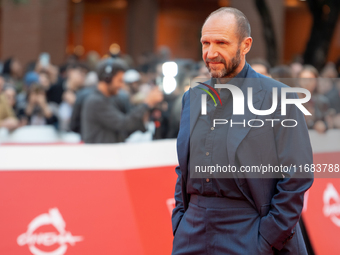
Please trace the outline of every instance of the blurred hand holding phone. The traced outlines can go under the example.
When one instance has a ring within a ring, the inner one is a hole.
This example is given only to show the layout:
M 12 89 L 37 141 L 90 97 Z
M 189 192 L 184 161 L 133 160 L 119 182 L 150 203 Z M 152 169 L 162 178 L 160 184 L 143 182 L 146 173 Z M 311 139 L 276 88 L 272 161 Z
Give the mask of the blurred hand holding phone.
M 50 55 L 47 53 L 41 53 L 39 59 L 39 63 L 42 68 L 48 68 L 50 64 Z

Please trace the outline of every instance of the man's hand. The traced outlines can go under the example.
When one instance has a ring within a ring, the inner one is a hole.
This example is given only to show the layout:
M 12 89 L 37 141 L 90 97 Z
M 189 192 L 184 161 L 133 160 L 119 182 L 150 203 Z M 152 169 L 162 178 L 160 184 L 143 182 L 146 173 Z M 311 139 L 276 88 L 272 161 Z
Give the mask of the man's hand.
M 327 130 L 327 128 L 325 124 L 322 120 L 318 120 L 314 125 L 313 127 L 315 131 L 316 130 L 319 133 L 325 133 Z
M 19 122 L 17 118 L 13 117 L 9 117 L 9 118 L 4 119 L 6 120 L 1 121 L 0 126 L 1 127 L 7 128 L 7 129 L 11 131 L 17 128 L 19 124 Z
M 163 100 L 163 94 L 159 89 L 158 87 L 154 87 L 147 96 L 144 102 L 151 108 L 153 108 L 155 105 Z
M 69 104 L 70 105 L 74 105 L 74 104 L 76 100 L 76 95 L 73 91 L 69 90 L 68 90 L 64 92 L 63 96 L 63 100 Z
M 38 105 L 42 108 L 44 108 L 45 107 L 47 103 L 46 96 L 43 94 L 38 94 L 36 95 L 36 99 L 37 105 Z

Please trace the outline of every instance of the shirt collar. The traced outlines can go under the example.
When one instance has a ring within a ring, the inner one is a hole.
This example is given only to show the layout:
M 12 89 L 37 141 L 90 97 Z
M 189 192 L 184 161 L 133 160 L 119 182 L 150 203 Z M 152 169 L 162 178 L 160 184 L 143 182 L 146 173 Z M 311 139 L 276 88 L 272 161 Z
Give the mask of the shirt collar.
M 240 78 L 246 78 L 248 72 L 249 66 L 249 65 L 246 61 L 245 64 L 242 70 L 234 77 L 230 79 L 231 78 L 212 78 L 211 80 L 211 84 L 222 83 L 220 84 L 227 83 L 232 84 L 236 83 L 235 85 L 239 84 L 240 83 L 236 81 L 240 81 Z
M 245 64 L 243 68 L 234 78 L 246 78 L 249 66 L 249 65 L 246 61 Z
M 245 77 L 246 78 L 249 66 L 249 65 L 246 61 L 245 64 L 242 70 L 234 77 L 229 81 L 228 80 L 228 84 L 232 84 L 237 86 L 240 88 L 244 82 Z M 222 89 L 220 93 L 221 99 L 224 101 L 228 99 L 230 95 L 230 91 L 227 89 Z

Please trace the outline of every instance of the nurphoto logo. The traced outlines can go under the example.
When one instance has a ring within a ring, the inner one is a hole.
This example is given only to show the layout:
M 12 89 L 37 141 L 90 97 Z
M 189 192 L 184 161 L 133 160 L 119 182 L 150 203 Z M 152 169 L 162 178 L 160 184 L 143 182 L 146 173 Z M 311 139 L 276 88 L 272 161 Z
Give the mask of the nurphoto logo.
M 307 89 L 301 88 L 283 87 L 285 88 L 281 88 L 281 115 L 284 116 L 286 115 L 286 109 L 288 104 L 294 105 L 305 115 L 313 115 L 302 105 L 311 99 L 311 93 Z M 201 82 L 197 82 L 200 84 L 208 88 L 215 94 L 219 101 L 222 107 L 222 102 L 219 95 L 215 89 L 228 89 L 231 93 L 233 100 L 233 115 L 244 115 L 245 111 L 244 106 L 245 99 L 242 90 L 238 87 L 234 85 L 228 84 L 215 84 L 215 88 L 207 84 Z M 247 92 L 247 104 L 249 111 L 255 115 L 263 116 L 268 115 L 274 113 L 278 106 L 278 88 L 274 87 L 272 89 L 272 105 L 269 109 L 263 110 L 255 109 L 253 103 L 253 87 L 248 87 Z M 207 115 L 207 94 L 212 98 L 216 108 L 217 103 L 212 93 L 204 88 L 196 87 L 208 93 L 201 95 L 201 115 Z M 292 119 L 285 119 L 281 121 L 282 126 L 287 127 L 294 127 L 298 124 L 296 120 Z M 248 121 L 248 125 L 251 127 L 261 127 L 265 124 L 263 120 L 253 119 Z M 298 93 L 306 95 L 304 98 L 287 98 L 287 93 Z M 214 119 L 213 124 L 214 128 L 217 124 L 227 124 L 229 121 L 225 119 Z M 280 120 L 276 119 L 266 119 L 266 121 L 272 122 L 272 127 L 274 126 L 274 122 Z M 243 124 L 244 127 L 246 122 L 245 119 L 243 122 L 233 123 L 236 124 Z M 258 125 L 253 125 L 249 123 L 262 122 Z M 294 122 L 294 125 L 289 125 L 285 122 Z M 231 127 L 233 126 L 232 118 L 230 121 Z

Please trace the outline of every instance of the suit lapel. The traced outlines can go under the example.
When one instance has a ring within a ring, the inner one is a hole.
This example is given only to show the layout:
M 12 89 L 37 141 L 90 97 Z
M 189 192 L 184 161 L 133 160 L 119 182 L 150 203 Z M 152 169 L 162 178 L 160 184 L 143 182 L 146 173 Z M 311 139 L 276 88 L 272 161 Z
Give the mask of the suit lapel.
M 188 163 L 190 150 L 190 93 L 193 91 L 191 90 L 190 89 L 189 94 L 186 98 L 186 102 L 184 103 L 183 110 L 181 114 L 180 128 L 179 131 L 178 135 L 177 142 L 178 160 L 180 165 L 183 169 L 182 170 L 186 175 Z
M 249 111 L 247 103 L 247 93 L 248 87 L 253 87 L 253 105 L 255 109 L 260 109 L 266 92 L 262 88 L 261 82 L 257 79 L 258 77 L 255 71 L 250 67 L 249 68 L 246 79 L 244 79 L 244 83 L 241 88 L 242 91 L 245 97 L 245 108 L 245 115 L 232 115 L 233 123 L 247 121 L 245 126 L 237 124 L 230 127 L 227 136 L 227 144 L 228 158 L 231 165 L 235 165 L 235 157 L 237 148 L 248 133 L 251 127 L 247 125 L 248 120 L 257 118 L 257 116 Z M 198 89 L 190 89 L 190 94 L 186 103 L 182 116 L 183 116 L 184 114 L 185 118 L 189 118 L 189 121 L 180 121 L 185 123 L 190 126 L 185 128 L 186 132 L 183 143 L 179 146 L 187 146 L 190 150 L 190 137 L 192 133 L 193 129 L 197 122 L 199 115 L 201 111 L 201 101 L 200 96 L 203 92 Z M 210 81 L 204 83 L 210 84 Z M 186 162 L 189 158 L 185 158 Z
M 241 89 L 245 97 L 245 105 L 244 109 L 245 113 L 244 115 L 233 115 L 232 117 L 233 123 L 242 123 L 245 119 L 245 126 L 242 124 L 237 124 L 230 127 L 227 136 L 227 144 L 228 158 L 231 165 L 235 165 L 235 157 L 236 151 L 239 145 L 249 132 L 251 127 L 249 126 L 247 122 L 252 119 L 256 119 L 258 116 L 249 111 L 247 103 L 247 91 L 248 87 L 253 87 L 253 105 L 255 109 L 260 109 L 266 92 L 262 88 L 261 83 L 256 79 L 246 79 Z
M 258 77 L 255 71 L 250 66 L 248 72 L 241 89 L 245 97 L 245 115 L 232 115 L 233 123 L 246 121 L 245 127 L 242 125 L 234 125 L 230 127 L 227 136 L 227 148 L 230 165 L 234 166 L 237 148 L 249 132 L 251 127 L 247 125 L 248 120 L 257 118 L 257 116 L 249 111 L 247 103 L 247 93 L 248 87 L 253 87 L 253 105 L 255 109 L 260 109 L 266 93 L 262 88 L 261 82 L 257 79 Z M 201 101 L 200 96 L 203 92 L 198 89 L 190 89 L 190 93 L 187 98 L 183 110 L 181 118 L 181 126 L 178 138 L 177 148 L 179 152 L 178 159 L 181 166 L 184 166 L 183 172 L 185 181 L 186 179 L 188 168 L 188 163 L 190 152 L 190 139 L 193 129 L 197 122 L 201 109 Z M 244 178 L 241 176 L 237 176 L 236 172 L 232 175 L 234 175 L 236 183 L 240 188 L 240 183 L 238 178 Z M 186 187 L 185 182 L 182 186 Z M 248 198 L 251 202 L 253 201 Z
M 190 136 L 192 133 L 193 129 L 195 126 L 200 115 L 201 111 L 201 96 L 204 92 L 202 90 L 198 89 L 191 89 L 190 92 Z M 209 85 L 211 84 L 211 80 L 207 81 L 204 82 L 204 83 Z M 196 86 L 200 87 L 204 87 L 205 86 L 199 85 Z

